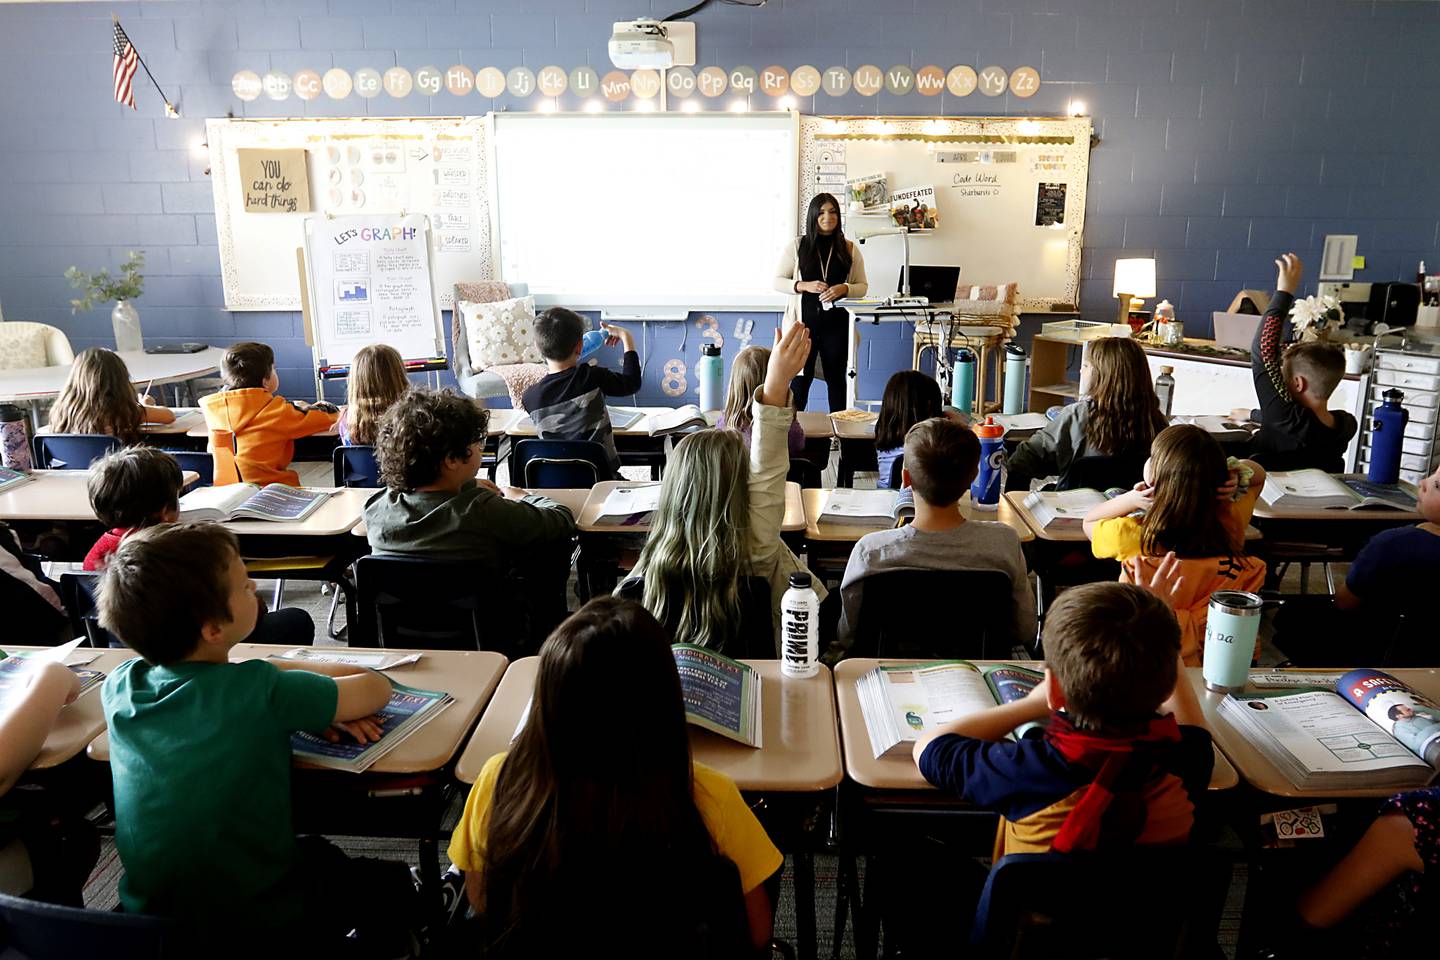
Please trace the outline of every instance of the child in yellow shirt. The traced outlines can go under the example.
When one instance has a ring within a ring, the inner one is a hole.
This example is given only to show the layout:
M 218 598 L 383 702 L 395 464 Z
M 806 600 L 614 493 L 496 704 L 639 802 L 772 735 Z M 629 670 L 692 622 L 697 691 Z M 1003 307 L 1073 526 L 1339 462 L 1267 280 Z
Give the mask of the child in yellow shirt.
M 1169 599 L 1182 629 L 1181 655 L 1188 666 L 1200 665 L 1210 595 L 1217 590 L 1256 591 L 1264 584 L 1265 562 L 1244 554 L 1244 533 L 1265 480 L 1265 470 L 1251 460 L 1230 464 L 1218 443 L 1198 426 L 1186 424 L 1168 427 L 1156 437 L 1140 483 L 1134 489 L 1091 509 L 1083 521 L 1095 557 L 1122 561 L 1122 583 L 1147 579 L 1170 553 L 1178 562 L 1179 583 Z

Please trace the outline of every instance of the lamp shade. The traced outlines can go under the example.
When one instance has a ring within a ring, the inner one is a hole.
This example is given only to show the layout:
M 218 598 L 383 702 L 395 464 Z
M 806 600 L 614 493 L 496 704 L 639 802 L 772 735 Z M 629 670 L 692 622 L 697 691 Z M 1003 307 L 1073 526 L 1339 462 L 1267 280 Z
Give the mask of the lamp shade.
M 1154 297 L 1156 293 L 1156 261 L 1152 258 L 1129 258 L 1115 260 L 1113 296 L 1125 294 L 1144 299 Z

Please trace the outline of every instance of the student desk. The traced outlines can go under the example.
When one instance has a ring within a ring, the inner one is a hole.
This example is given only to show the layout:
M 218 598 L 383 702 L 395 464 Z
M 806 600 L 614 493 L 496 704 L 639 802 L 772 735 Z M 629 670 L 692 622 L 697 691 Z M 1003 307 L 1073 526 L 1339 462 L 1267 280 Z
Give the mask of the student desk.
M 616 450 L 623 465 L 641 465 L 650 467 L 652 479 L 659 480 L 665 458 L 665 440 L 667 436 L 681 437 L 684 432 L 651 436 L 645 428 L 650 414 L 670 410 L 666 406 L 626 407 L 637 410 L 646 415 L 629 427 L 613 429 Z M 513 446 L 520 440 L 538 438 L 538 432 L 533 421 L 527 413 L 516 411 L 516 415 L 507 425 L 505 432 L 510 441 L 513 474 Z M 516 480 L 524 478 L 511 477 Z
M 1414 510 L 1368 508 L 1360 510 L 1275 508 L 1261 500 L 1256 503 L 1254 519 L 1264 536 L 1266 557 L 1273 569 L 1279 562 L 1301 562 L 1301 594 L 1308 589 L 1308 562 L 1350 562 L 1371 538 L 1387 529 L 1421 522 L 1424 518 Z
M 499 683 L 509 661 L 500 653 L 479 651 L 424 651 L 420 662 L 388 670 L 386 675 L 407 686 L 449 692 L 455 701 L 361 775 L 297 764 L 294 795 L 297 832 L 415 839 L 419 843 L 421 886 L 438 905 L 439 838 L 443 816 L 455 789 L 449 767 Z M 230 657 L 236 661 L 271 656 L 290 648 L 277 645 L 239 644 Z M 89 746 L 89 756 L 98 761 L 109 762 L 109 738 L 102 732 Z
M 596 522 L 606 498 L 614 488 L 641 485 L 631 481 L 601 481 L 591 489 L 582 509 L 576 515 L 580 546 L 580 556 L 577 565 L 577 578 L 586 598 L 613 591 L 627 552 L 637 552 L 643 545 L 651 526 L 648 522 L 631 524 Z M 787 482 L 785 487 L 786 503 L 781 527 L 782 537 L 792 549 L 797 548 L 806 526 L 801 487 L 795 482 Z
M 801 957 L 815 957 L 813 846 L 821 838 L 809 837 L 803 821 L 828 804 L 828 794 L 842 779 L 840 747 L 835 718 L 834 686 L 829 670 L 822 665 L 817 676 L 801 679 L 782 677 L 779 660 L 746 660 L 761 676 L 763 748 L 755 749 L 693 726 L 688 729 L 694 759 L 730 776 L 761 816 L 777 845 L 793 855 L 796 872 L 796 900 L 799 953 Z M 527 656 L 511 665 L 455 768 L 455 776 L 465 784 L 473 783 L 488 758 L 507 750 L 533 690 L 540 658 Z
M 101 703 L 100 690 L 101 684 L 97 684 L 61 710 L 57 721 L 36 758 L 29 767 L 31 771 L 47 770 L 61 765 L 81 754 L 96 737 L 104 733 L 106 725 Z M 98 650 L 81 646 L 78 652 L 99 653 L 98 659 L 80 668 L 109 674 L 116 667 L 137 655 L 129 649 L 112 649 Z M 12 646 L 7 644 L 4 649 L 10 654 L 26 651 L 44 650 L 49 648 L 28 646 Z
M 840 441 L 840 458 L 837 470 L 837 486 L 846 487 L 853 486 L 854 474 L 858 471 L 877 471 L 878 465 L 875 443 L 876 417 L 865 420 L 850 420 L 830 415 L 835 435 Z M 1008 453 L 1020 443 L 1039 431 L 1035 429 L 1016 428 L 1006 431 L 1003 438 Z M 973 420 L 980 421 L 984 419 L 973 415 Z
M 146 437 L 163 438 L 152 442 L 158 445 L 168 445 L 172 443 L 189 449 L 192 445 L 182 442 L 195 437 L 209 437 L 205 430 L 203 412 L 197 407 L 174 407 L 170 410 L 175 414 L 176 420 L 170 423 L 142 423 L 140 432 Z M 36 435 L 49 435 L 56 432 L 48 424 L 35 430 Z
M 223 348 L 209 347 L 194 354 L 149 354 L 142 351 L 123 351 L 118 354 L 126 363 L 132 384 L 138 387 L 186 384 L 193 403 L 194 390 L 189 381 L 216 373 L 225 352 Z M 72 364 L 31 368 L 20 368 L 0 371 L 0 402 L 25 402 L 31 404 L 32 426 L 38 430 L 41 425 L 33 419 L 38 413 L 37 402 L 53 398 L 59 394 L 69 374 Z
M 925 782 L 909 752 L 875 759 L 855 686 L 861 676 L 883 663 L 910 663 L 916 661 L 852 658 L 837 663 L 834 673 L 841 740 L 848 782 L 842 786 L 840 807 L 842 851 L 837 906 L 837 943 L 842 929 L 847 898 L 853 905 L 857 956 L 874 956 L 879 916 L 871 904 L 872 898 L 884 900 L 889 888 L 902 880 L 885 874 L 884 854 L 895 848 L 897 841 L 926 841 L 939 835 L 974 851 L 973 856 L 988 855 L 993 847 L 997 815 L 975 809 Z M 1214 797 L 1239 785 L 1237 772 L 1220 749 L 1215 750 L 1210 792 Z M 867 856 L 866 889 L 862 898 L 854 865 L 854 857 Z M 1041 663 L 1010 660 L 996 662 L 1014 663 L 1040 669 Z
M 575 517 L 579 517 L 585 504 L 591 493 L 589 488 L 536 488 L 528 492 L 539 496 L 543 496 L 567 507 Z M 362 518 L 350 531 L 352 535 L 364 538 L 367 537 L 367 528 Z M 377 492 L 375 489 L 365 489 L 366 499 Z
M 99 523 L 90 505 L 87 486 L 90 471 L 76 470 L 35 470 L 30 472 L 31 479 L 0 492 L 0 520 L 12 522 L 38 521 L 64 523 Z M 181 474 L 186 485 L 193 483 L 199 478 L 194 471 L 185 471 Z

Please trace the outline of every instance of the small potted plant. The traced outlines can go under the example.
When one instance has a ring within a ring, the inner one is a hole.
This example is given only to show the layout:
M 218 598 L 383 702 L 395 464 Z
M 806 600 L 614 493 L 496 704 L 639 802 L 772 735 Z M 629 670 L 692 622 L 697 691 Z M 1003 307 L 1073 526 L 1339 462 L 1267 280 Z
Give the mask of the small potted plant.
M 1337 298 L 1329 295 L 1311 296 L 1295 301 L 1291 311 L 1292 322 L 1300 340 L 1312 340 L 1329 343 L 1333 334 L 1337 333 L 1346 325 L 1343 310 Z
M 143 293 L 144 278 L 141 272 L 145 263 L 144 251 L 129 251 L 127 261 L 121 266 L 119 277 L 112 276 L 109 270 L 104 268 L 93 274 L 88 274 L 73 266 L 66 271 L 65 276 L 77 290 L 83 291 L 81 298 L 71 300 L 72 313 L 91 310 L 97 305 L 112 301 L 116 302 L 111 315 L 117 351 L 136 351 L 144 349 L 138 313 L 132 302 Z

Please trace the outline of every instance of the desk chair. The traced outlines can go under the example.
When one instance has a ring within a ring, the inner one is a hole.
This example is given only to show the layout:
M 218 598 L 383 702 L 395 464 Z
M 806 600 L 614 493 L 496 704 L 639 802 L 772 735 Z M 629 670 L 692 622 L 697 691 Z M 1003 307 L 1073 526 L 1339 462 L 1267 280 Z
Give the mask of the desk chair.
M 1108 854 L 1010 854 L 995 862 L 977 906 L 970 939 L 979 956 L 1013 958 L 1153 958 L 1218 955 L 1215 933 L 1230 876 L 1230 866 L 1208 850 L 1189 847 L 1134 847 Z
M 1016 641 L 1031 645 L 1035 637 L 1014 637 L 1011 597 L 1012 585 L 1009 575 L 997 570 L 940 571 L 931 570 L 905 570 L 873 574 L 862 579 L 860 612 L 853 645 L 847 656 L 916 659 L 1002 659 L 1010 657 Z
M 792 457 L 787 475 L 787 482 L 796 482 L 804 489 L 819 489 L 823 486 L 822 469 L 811 460 Z
M 611 477 L 611 469 L 605 448 L 597 441 L 569 440 L 526 439 L 515 444 L 511 459 L 511 482 L 529 489 L 542 488 L 592 488 L 599 480 Z
M 1112 488 L 1130 489 L 1142 479 L 1144 463 L 1148 457 L 1148 451 L 1138 456 L 1130 455 L 1104 456 L 1085 456 L 1075 459 L 1061 474 L 1054 489 L 1061 491 L 1084 488 L 1090 488 L 1102 491 Z
M 151 916 L 66 907 L 0 894 L 0 947 L 6 960 L 72 960 L 79 957 L 103 957 L 107 960 L 153 960 L 164 957 L 201 956 L 209 954 L 196 932 L 171 921 Z
M 198 474 L 198 479 L 189 489 L 200 487 L 212 486 L 214 479 L 214 459 L 208 452 L 194 451 L 166 450 L 171 456 L 175 458 L 182 471 L 192 471 Z
M 746 577 L 740 579 L 739 588 L 740 620 L 738 634 L 733 644 L 719 651 L 731 659 L 773 659 L 777 656 L 772 609 L 772 598 L 769 581 L 760 577 Z M 644 577 L 632 577 L 621 584 L 616 594 L 622 598 L 643 604 Z M 693 638 L 677 636 L 678 617 L 668 617 L 664 625 L 674 643 L 693 642 Z M 670 610 L 677 608 L 671 603 Z
M 95 572 L 71 572 L 62 574 L 59 580 L 61 600 L 70 618 L 72 636 L 85 636 L 88 646 L 100 648 L 117 648 L 125 646 L 98 623 L 95 595 L 99 585 L 99 574 Z
M 88 470 L 92 462 L 125 445 L 119 438 L 101 434 L 41 434 L 34 437 L 33 444 L 35 467 L 41 469 Z
M 854 474 L 858 472 L 878 471 L 878 462 L 875 445 L 873 438 L 850 438 L 840 437 L 840 455 L 837 465 L 837 487 L 853 488 Z
M 372 555 L 359 558 L 354 565 L 358 598 L 357 622 L 349 633 L 352 645 L 464 650 L 499 649 L 504 653 L 516 649 L 514 624 L 491 613 L 490 606 L 500 609 L 505 605 L 490 603 L 492 597 L 508 598 L 507 584 L 501 572 L 474 561 L 452 561 L 389 555 Z
M 339 445 L 334 449 L 332 457 L 333 473 L 333 485 L 339 487 L 377 488 L 383 485 L 380 481 L 378 464 L 374 447 L 369 445 Z

